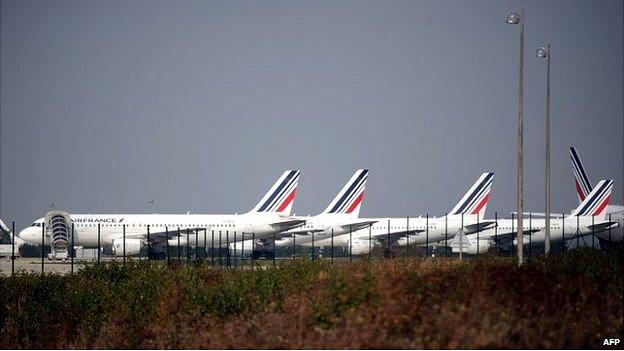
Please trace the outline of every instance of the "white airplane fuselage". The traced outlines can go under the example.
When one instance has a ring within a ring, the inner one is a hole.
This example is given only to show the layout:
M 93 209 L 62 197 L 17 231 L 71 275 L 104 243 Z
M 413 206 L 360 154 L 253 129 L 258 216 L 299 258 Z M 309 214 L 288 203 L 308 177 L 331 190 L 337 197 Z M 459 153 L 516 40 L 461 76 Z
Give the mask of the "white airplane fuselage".
M 253 212 L 237 215 L 189 214 L 70 214 L 73 225 L 75 246 L 96 246 L 98 242 L 98 225 L 99 227 L 99 241 L 102 246 L 109 245 L 116 239 L 123 238 L 125 228 L 125 235 L 127 239 L 147 234 L 149 228 L 150 233 L 162 233 L 166 231 L 170 233 L 172 238 L 176 237 L 179 229 L 181 237 L 186 238 L 188 229 L 190 233 L 189 244 L 194 246 L 196 234 L 200 239 L 196 242 L 203 244 L 204 229 L 208 235 L 220 232 L 223 241 L 234 241 L 235 232 L 237 241 L 252 237 L 261 238 L 269 236 L 277 230 L 269 224 L 280 221 L 282 217 L 275 213 L 257 213 Z M 18 235 L 22 239 L 33 244 L 41 244 L 44 218 L 40 218 L 30 226 L 22 230 Z M 52 239 L 44 231 L 44 245 L 50 245 Z M 177 241 L 172 239 L 172 243 Z

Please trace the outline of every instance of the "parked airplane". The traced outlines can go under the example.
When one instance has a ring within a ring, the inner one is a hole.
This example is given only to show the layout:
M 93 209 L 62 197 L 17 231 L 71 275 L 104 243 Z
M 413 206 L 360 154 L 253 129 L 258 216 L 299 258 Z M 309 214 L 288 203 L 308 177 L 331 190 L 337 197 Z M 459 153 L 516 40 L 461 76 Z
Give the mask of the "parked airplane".
M 601 246 L 608 245 L 609 242 L 622 241 L 624 237 L 624 206 L 616 205 L 608 205 L 605 211 L 605 218 L 618 223 L 617 227 L 609 231 L 602 232 L 597 235 L 600 241 Z M 580 203 L 584 200 L 593 189 L 581 160 L 575 148 L 570 146 L 570 154 L 571 158 L 576 191 Z
M 67 258 L 67 249 L 70 244 L 73 229 L 73 246 L 97 246 L 99 242 L 102 247 L 108 247 L 114 255 L 135 255 L 140 253 L 143 247 L 163 245 L 169 237 L 171 244 L 177 244 L 180 235 L 184 237 L 183 243 L 199 243 L 204 244 L 206 240 L 197 240 L 208 231 L 217 231 L 224 242 L 232 242 L 236 240 L 243 240 L 245 234 L 253 233 L 257 239 L 300 226 L 306 223 L 304 219 L 297 219 L 290 216 L 296 194 L 300 174 L 299 170 L 286 170 L 277 181 L 251 211 L 240 215 L 196 214 L 73 214 L 60 211 L 49 212 L 44 218 L 37 219 L 31 226 L 22 230 L 18 235 L 22 239 L 33 244 L 41 244 L 43 235 L 44 246 L 52 246 L 52 257 Z
M 274 255 L 273 248 L 310 243 L 314 240 L 322 240 L 330 237 L 332 233 L 336 236 L 371 226 L 375 221 L 357 219 L 364 197 L 364 193 L 369 173 L 368 169 L 361 169 L 356 171 L 323 212 L 315 216 L 295 217 L 306 222 L 303 226 L 276 234 L 274 238 L 268 237 L 256 241 L 255 245 L 250 241 L 237 245 L 231 244 L 229 249 L 234 250 L 236 245 L 237 252 L 247 254 L 246 248 L 252 251 L 252 257 L 257 258 L 264 256 L 271 259 Z
M 617 222 L 603 219 L 609 202 L 613 186 L 613 180 L 602 180 L 585 198 L 581 203 L 570 215 L 558 219 L 550 218 L 550 231 L 551 241 L 563 241 L 564 235 L 568 238 L 593 234 L 604 235 L 618 226 Z M 502 248 L 518 244 L 515 238 L 517 235 L 516 220 L 510 219 L 499 219 L 497 226 L 482 231 L 477 234 L 465 235 L 465 239 L 459 239 L 450 244 L 454 253 L 461 251 L 470 254 L 484 253 L 496 245 Z M 524 245 L 542 244 L 545 240 L 544 228 L 545 224 L 545 218 L 532 218 L 529 222 L 526 218 L 523 222 Z M 461 238 L 463 234 L 456 237 Z
M 489 172 L 482 174 L 452 210 L 446 216 L 427 218 L 420 217 L 388 218 L 362 218 L 361 221 L 367 221 L 375 223 L 367 228 L 352 231 L 346 234 L 333 237 L 333 246 L 342 246 L 356 255 L 369 253 L 373 247 L 378 246 L 386 248 L 388 254 L 392 254 L 390 248 L 396 244 L 401 245 L 424 244 L 452 238 L 460 228 L 469 233 L 484 229 L 494 225 L 494 221 L 483 219 L 490 195 L 494 174 Z M 315 246 L 328 246 L 332 244 L 331 239 L 326 239 L 315 242 Z M 305 246 L 311 246 L 311 243 L 306 243 Z

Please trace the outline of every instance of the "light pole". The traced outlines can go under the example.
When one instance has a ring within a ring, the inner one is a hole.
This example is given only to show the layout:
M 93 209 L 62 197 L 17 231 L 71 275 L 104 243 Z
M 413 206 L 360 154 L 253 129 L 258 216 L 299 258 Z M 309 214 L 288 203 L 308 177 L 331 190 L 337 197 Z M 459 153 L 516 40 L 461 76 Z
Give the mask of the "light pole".
M 506 23 L 511 24 L 520 24 L 520 58 L 519 81 L 518 119 L 517 124 L 518 129 L 517 134 L 517 222 L 517 227 L 518 232 L 517 239 L 517 246 L 518 264 L 523 265 L 523 199 L 523 106 L 524 84 L 524 13 L 524 9 L 520 9 L 520 14 L 511 11 L 506 17 Z
M 551 125 L 550 106 L 550 65 L 551 51 L 550 42 L 544 47 L 537 48 L 536 55 L 539 58 L 546 58 L 547 63 L 546 76 L 546 110 L 545 133 L 545 254 L 548 255 L 550 251 L 550 211 L 551 203 L 550 180 L 550 129 Z

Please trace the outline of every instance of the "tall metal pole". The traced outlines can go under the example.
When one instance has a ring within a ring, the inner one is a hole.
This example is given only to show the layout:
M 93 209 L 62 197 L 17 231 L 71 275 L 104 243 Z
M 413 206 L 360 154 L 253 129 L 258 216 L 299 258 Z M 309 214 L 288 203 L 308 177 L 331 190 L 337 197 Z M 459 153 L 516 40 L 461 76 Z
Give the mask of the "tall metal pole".
M 523 265 L 523 110 L 524 88 L 524 23 L 525 18 L 524 9 L 520 9 L 520 57 L 519 80 L 518 122 L 517 149 L 517 214 L 517 228 L 518 232 L 517 243 L 518 265 Z
M 551 206 L 550 161 L 551 155 L 550 133 L 551 126 L 550 103 L 550 71 L 551 49 L 550 42 L 547 45 L 547 67 L 546 90 L 546 128 L 545 165 L 545 228 L 545 253 L 547 256 L 550 252 L 551 245 L 550 232 L 550 212 Z
M 517 210 L 517 240 L 518 244 L 517 246 L 518 264 L 523 265 L 523 177 L 523 111 L 524 89 L 524 24 L 525 16 L 524 9 L 520 9 L 520 14 L 513 12 L 509 13 L 506 17 L 507 24 L 520 24 L 520 50 L 519 73 L 519 92 L 517 124 Z

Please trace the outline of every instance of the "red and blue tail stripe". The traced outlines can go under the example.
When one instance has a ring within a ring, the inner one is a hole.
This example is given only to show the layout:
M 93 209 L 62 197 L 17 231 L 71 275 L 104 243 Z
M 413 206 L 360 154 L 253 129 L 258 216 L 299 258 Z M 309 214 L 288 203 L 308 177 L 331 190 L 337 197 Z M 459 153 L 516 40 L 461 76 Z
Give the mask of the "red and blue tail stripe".
M 488 202 L 492 184 L 493 184 L 494 172 L 487 172 L 482 174 L 468 191 L 451 211 L 450 214 L 481 214 L 484 212 Z
M 589 194 L 586 198 L 577 208 L 572 214 L 575 216 L 599 216 L 604 214 L 609 203 L 613 185 L 613 180 L 601 180 L 593 190 Z
M 347 214 L 358 213 L 359 206 L 363 200 L 365 188 L 369 172 L 368 170 L 364 169 L 355 172 L 355 173 L 334 199 L 323 213 L 345 213 Z
M 281 212 L 289 208 L 289 206 L 294 201 L 300 175 L 300 171 L 296 170 L 288 170 L 282 174 L 282 175 L 262 199 L 254 209 L 255 212 Z

